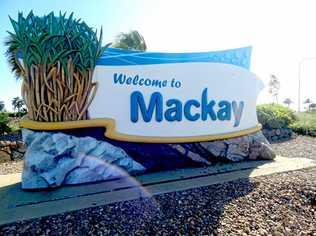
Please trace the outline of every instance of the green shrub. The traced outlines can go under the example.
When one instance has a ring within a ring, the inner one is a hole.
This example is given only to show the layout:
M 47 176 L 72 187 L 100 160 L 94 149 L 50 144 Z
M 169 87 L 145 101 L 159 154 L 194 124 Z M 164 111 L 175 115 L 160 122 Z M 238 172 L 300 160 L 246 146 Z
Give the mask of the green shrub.
M 10 127 L 8 125 L 9 122 L 8 115 L 5 113 L 0 112 L 0 135 L 3 135 L 5 132 L 8 133 L 11 131 Z
M 257 110 L 258 122 L 262 124 L 263 128 L 269 129 L 288 128 L 297 120 L 297 118 L 294 112 L 290 109 L 281 105 L 273 104 L 262 104 L 264 105 L 259 105 L 257 106 Z
M 298 118 L 298 119 L 295 123 L 290 126 L 296 133 L 304 135 L 309 135 L 315 137 L 316 137 L 316 112 L 302 112 L 297 114 Z

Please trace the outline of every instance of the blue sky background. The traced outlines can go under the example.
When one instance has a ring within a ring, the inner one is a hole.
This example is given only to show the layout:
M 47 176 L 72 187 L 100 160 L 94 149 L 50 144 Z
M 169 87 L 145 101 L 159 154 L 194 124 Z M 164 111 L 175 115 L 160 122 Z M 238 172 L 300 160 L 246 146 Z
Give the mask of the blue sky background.
M 139 17 L 136 13 L 139 8 L 139 1 L 128 1 L 120 0 L 110 1 L 94 0 L 88 1 L 66 0 L 54 0 L 50 1 L 32 0 L 23 1 L 23 0 L 5 0 L 0 2 L 0 43 L 1 41 L 0 50 L 1 50 L 0 57 L 0 100 L 5 101 L 7 110 L 11 110 L 11 101 L 14 96 L 20 96 L 20 82 L 15 79 L 9 68 L 5 55 L 6 48 L 4 46 L 4 42 L 7 35 L 7 31 L 12 29 L 8 16 L 9 14 L 13 19 L 17 18 L 18 12 L 21 11 L 26 15 L 32 9 L 36 15 L 43 15 L 53 11 L 59 14 L 59 11 L 71 13 L 74 12 L 74 17 L 83 19 L 89 26 L 99 29 L 103 26 L 103 41 L 104 43 L 113 41 L 116 34 L 127 31 L 134 28 L 137 28 Z M 130 9 L 135 9 L 134 11 Z
M 281 85 L 279 99 L 280 103 L 286 98 L 290 98 L 296 103 L 297 95 L 299 65 L 301 61 L 302 100 L 309 97 L 316 101 L 316 32 L 315 28 L 316 16 L 315 12 L 316 2 L 312 0 L 277 1 L 273 0 L 241 0 L 237 1 L 225 0 L 218 1 L 206 0 L 88 0 L 0 0 L 0 99 L 5 101 L 7 110 L 11 110 L 11 99 L 16 96 L 20 96 L 20 84 L 14 77 L 9 68 L 4 54 L 5 48 L 3 43 L 7 34 L 5 30 L 12 30 L 8 17 L 16 18 L 19 10 L 26 14 L 32 9 L 36 15 L 46 14 L 51 11 L 74 12 L 74 17 L 83 19 L 91 27 L 99 28 L 103 25 L 103 43 L 111 42 L 118 33 L 136 29 L 144 36 L 149 51 L 180 52 L 191 52 L 221 50 L 249 46 L 253 47 L 251 69 L 266 83 L 269 79 L 270 74 L 274 74 L 279 78 Z M 272 102 L 266 88 L 259 97 L 259 103 Z M 294 102 L 293 109 L 298 106 Z

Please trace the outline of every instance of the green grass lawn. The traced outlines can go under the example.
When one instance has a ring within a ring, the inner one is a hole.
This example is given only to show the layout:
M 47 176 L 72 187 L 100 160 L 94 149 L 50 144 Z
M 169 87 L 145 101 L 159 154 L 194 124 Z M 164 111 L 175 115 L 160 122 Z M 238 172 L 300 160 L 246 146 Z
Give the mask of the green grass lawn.
M 291 126 L 295 132 L 300 133 L 298 134 L 310 135 L 316 137 L 316 112 L 301 112 L 296 114 L 298 118 L 298 121 L 297 121 Z

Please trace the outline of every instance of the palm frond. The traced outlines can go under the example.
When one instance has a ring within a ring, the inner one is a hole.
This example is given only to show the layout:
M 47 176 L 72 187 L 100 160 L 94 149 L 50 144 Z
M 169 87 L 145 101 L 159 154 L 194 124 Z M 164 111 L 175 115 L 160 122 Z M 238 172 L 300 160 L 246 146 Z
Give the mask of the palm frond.
M 145 41 L 143 37 L 138 31 L 134 30 L 127 33 L 120 33 L 120 34 L 116 36 L 115 42 L 113 43 L 112 47 L 117 48 L 119 48 L 129 50 L 146 51 L 147 49 L 147 47 Z

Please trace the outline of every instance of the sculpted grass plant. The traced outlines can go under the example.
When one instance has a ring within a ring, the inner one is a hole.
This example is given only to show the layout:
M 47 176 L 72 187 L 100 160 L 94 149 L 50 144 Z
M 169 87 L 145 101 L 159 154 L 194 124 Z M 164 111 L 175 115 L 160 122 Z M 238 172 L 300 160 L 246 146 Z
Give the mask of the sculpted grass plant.
M 36 16 L 31 12 L 25 17 L 19 12 L 17 20 L 10 19 L 14 32 L 8 32 L 9 36 L 6 42 L 8 59 L 17 77 L 23 80 L 21 92 L 28 109 L 28 117 L 33 120 L 38 121 L 61 121 L 80 120 L 88 118 L 87 110 L 96 93 L 97 88 L 97 84 L 92 81 L 93 72 L 98 58 L 102 53 L 106 47 L 102 47 L 102 28 L 98 38 L 97 31 L 93 31 L 87 24 L 79 19 L 73 19 L 73 12 L 67 19 L 65 14 L 60 14 L 56 17 L 53 12 L 42 17 Z

